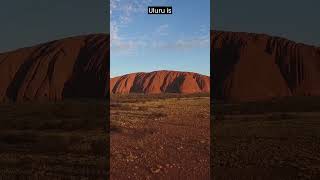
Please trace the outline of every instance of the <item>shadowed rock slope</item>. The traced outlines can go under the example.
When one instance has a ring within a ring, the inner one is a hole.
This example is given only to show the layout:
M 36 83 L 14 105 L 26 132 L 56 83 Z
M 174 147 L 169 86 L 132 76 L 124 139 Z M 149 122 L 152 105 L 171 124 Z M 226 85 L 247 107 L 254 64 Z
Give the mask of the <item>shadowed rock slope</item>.
M 33 101 L 55 101 L 67 98 L 104 98 L 108 93 L 107 81 L 109 76 L 108 70 L 109 56 L 109 36 L 104 34 L 92 35 L 73 37 L 55 41 L 39 45 L 33 47 L 20 49 L 15 51 L 0 54 L 0 102 Z
M 286 39 L 259 34 L 211 31 L 211 65 L 213 98 L 228 101 L 252 101 L 291 96 L 320 96 L 320 48 L 294 42 Z M 101 34 L 68 38 L 10 52 L 0 54 L 0 102 L 13 101 L 30 101 L 47 100 L 54 101 L 66 98 L 80 98 L 84 97 L 104 98 L 108 93 L 109 36 Z M 136 73 L 112 79 L 110 92 L 115 93 L 163 93 L 193 93 L 209 91 L 209 77 L 202 76 L 194 73 L 167 71 L 148 73 Z
M 140 93 L 150 94 L 171 93 L 181 93 L 185 94 L 196 93 L 205 93 L 210 91 L 210 77 L 206 76 L 195 73 L 189 72 L 167 71 L 156 71 L 148 73 L 134 73 L 125 75 L 118 77 L 112 78 L 110 81 L 110 89 L 111 93 L 117 94 Z
M 251 101 L 262 100 L 290 96 L 320 96 L 320 48 L 298 43 L 282 38 L 259 34 L 213 31 L 211 31 L 211 69 L 213 97 L 220 100 L 229 101 Z

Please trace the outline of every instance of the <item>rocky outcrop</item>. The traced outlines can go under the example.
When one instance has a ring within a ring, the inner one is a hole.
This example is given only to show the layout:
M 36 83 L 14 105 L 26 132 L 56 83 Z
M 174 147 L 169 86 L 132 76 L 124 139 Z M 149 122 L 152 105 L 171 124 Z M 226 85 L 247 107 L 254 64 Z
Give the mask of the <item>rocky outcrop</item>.
M 0 102 L 11 101 L 55 101 L 67 98 L 105 98 L 108 93 L 109 61 L 109 36 L 102 34 L 73 37 L 55 41 L 39 45 L 33 47 L 20 49 L 15 51 L 0 54 Z
M 125 75 L 118 77 L 112 78 L 110 81 L 110 89 L 111 93 L 117 94 L 140 93 L 149 94 L 172 93 L 180 93 L 184 94 L 199 93 L 206 93 L 210 91 L 210 77 L 206 76 L 195 73 L 189 72 L 167 71 L 154 71 L 156 72 L 144 73 L 134 73 Z
M 211 73 L 212 81 L 211 86 L 213 98 L 226 101 L 255 101 L 290 96 L 320 96 L 320 48 L 310 46 L 285 39 L 261 34 L 211 31 Z M 10 52 L 0 54 L 0 102 L 13 101 L 55 101 L 67 98 L 105 98 L 109 93 L 109 36 L 102 34 L 72 37 Z M 209 77 L 193 73 L 169 71 L 159 71 L 148 73 L 135 73 L 111 79 L 110 93 L 188 93 L 209 92 Z
M 227 101 L 252 101 L 291 96 L 320 96 L 320 49 L 316 47 L 294 42 L 287 39 L 260 34 L 213 31 L 211 33 L 211 57 L 212 95 L 215 99 Z

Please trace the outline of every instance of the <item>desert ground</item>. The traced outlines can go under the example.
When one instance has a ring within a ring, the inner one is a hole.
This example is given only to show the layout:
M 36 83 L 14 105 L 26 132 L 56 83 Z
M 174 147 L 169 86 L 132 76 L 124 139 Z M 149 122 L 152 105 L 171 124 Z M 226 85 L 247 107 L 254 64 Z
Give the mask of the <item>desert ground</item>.
M 137 95 L 132 94 L 130 95 L 113 95 L 111 98 L 110 123 L 111 121 L 110 146 L 110 178 L 119 180 L 124 179 L 209 179 L 210 172 L 209 168 L 210 158 L 210 100 L 209 95 L 205 94 L 191 95 Z
M 279 180 L 312 179 L 320 179 L 320 109 L 319 98 L 311 97 L 307 97 L 301 98 L 297 97 L 293 98 L 264 102 L 232 104 L 228 103 L 213 102 L 213 111 L 212 136 L 211 166 L 213 179 L 218 180 L 246 180 L 250 179 L 259 180 L 268 180 L 272 179 Z
M 0 179 L 64 179 L 99 179 L 103 180 L 107 179 L 108 159 L 107 153 L 108 145 L 108 139 L 106 133 L 107 116 L 106 111 L 106 102 L 101 102 L 84 100 L 68 101 L 53 103 L 35 103 L 13 104 L 4 104 L 0 105 L 0 173 Z

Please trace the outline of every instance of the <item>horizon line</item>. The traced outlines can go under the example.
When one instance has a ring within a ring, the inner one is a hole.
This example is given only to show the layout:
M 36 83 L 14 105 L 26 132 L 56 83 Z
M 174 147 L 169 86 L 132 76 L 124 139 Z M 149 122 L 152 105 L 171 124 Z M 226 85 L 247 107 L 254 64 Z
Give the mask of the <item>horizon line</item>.
M 201 75 L 210 77 L 210 72 L 209 75 L 197 72 L 189 71 L 176 70 L 172 70 L 162 69 L 164 70 L 160 70 L 144 71 L 140 71 L 127 73 L 119 75 L 113 76 L 112 76 L 110 72 L 110 78 L 114 78 L 123 76 L 131 74 L 144 73 L 149 73 L 158 72 L 165 71 L 178 72 L 189 73 L 193 73 Z

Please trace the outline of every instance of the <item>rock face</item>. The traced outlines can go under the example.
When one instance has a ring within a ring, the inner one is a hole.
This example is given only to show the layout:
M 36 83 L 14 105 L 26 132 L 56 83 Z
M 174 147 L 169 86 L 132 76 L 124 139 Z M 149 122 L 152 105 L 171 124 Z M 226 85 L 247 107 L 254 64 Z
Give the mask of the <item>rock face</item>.
M 281 38 L 260 34 L 211 31 L 211 73 L 212 81 L 211 86 L 213 98 L 226 101 L 252 101 L 291 96 L 320 96 L 320 48 L 297 43 Z M 109 36 L 102 34 L 72 37 L 10 52 L 0 54 L 0 102 L 13 101 L 55 101 L 67 98 L 105 98 L 109 93 Z M 188 93 L 209 92 L 210 86 L 209 77 L 194 73 L 169 71 L 159 71 L 148 73 L 136 73 L 114 78 L 111 81 L 110 93 Z
M 108 94 L 109 60 L 109 39 L 108 35 L 101 34 L 93 35 L 73 37 L 55 41 L 39 45 L 33 47 L 20 49 L 15 51 L 0 54 L 0 102 L 11 101 L 11 102 L 22 101 L 40 101 L 45 100 L 54 101 L 66 98 L 84 98 L 88 97 L 95 98 L 104 98 Z
M 211 56 L 212 96 L 216 99 L 227 101 L 250 101 L 263 100 L 288 96 L 320 96 L 320 48 L 297 43 L 282 38 L 272 37 L 266 35 L 260 34 L 225 32 L 211 31 Z
M 134 73 L 125 75 L 118 77 L 112 78 L 110 81 L 110 92 L 116 94 L 141 93 L 149 94 L 172 93 L 181 93 L 185 94 L 196 93 L 205 93 L 210 91 L 210 77 L 206 76 L 195 73 L 189 72 L 167 71 L 154 71 L 156 72 L 144 73 Z

